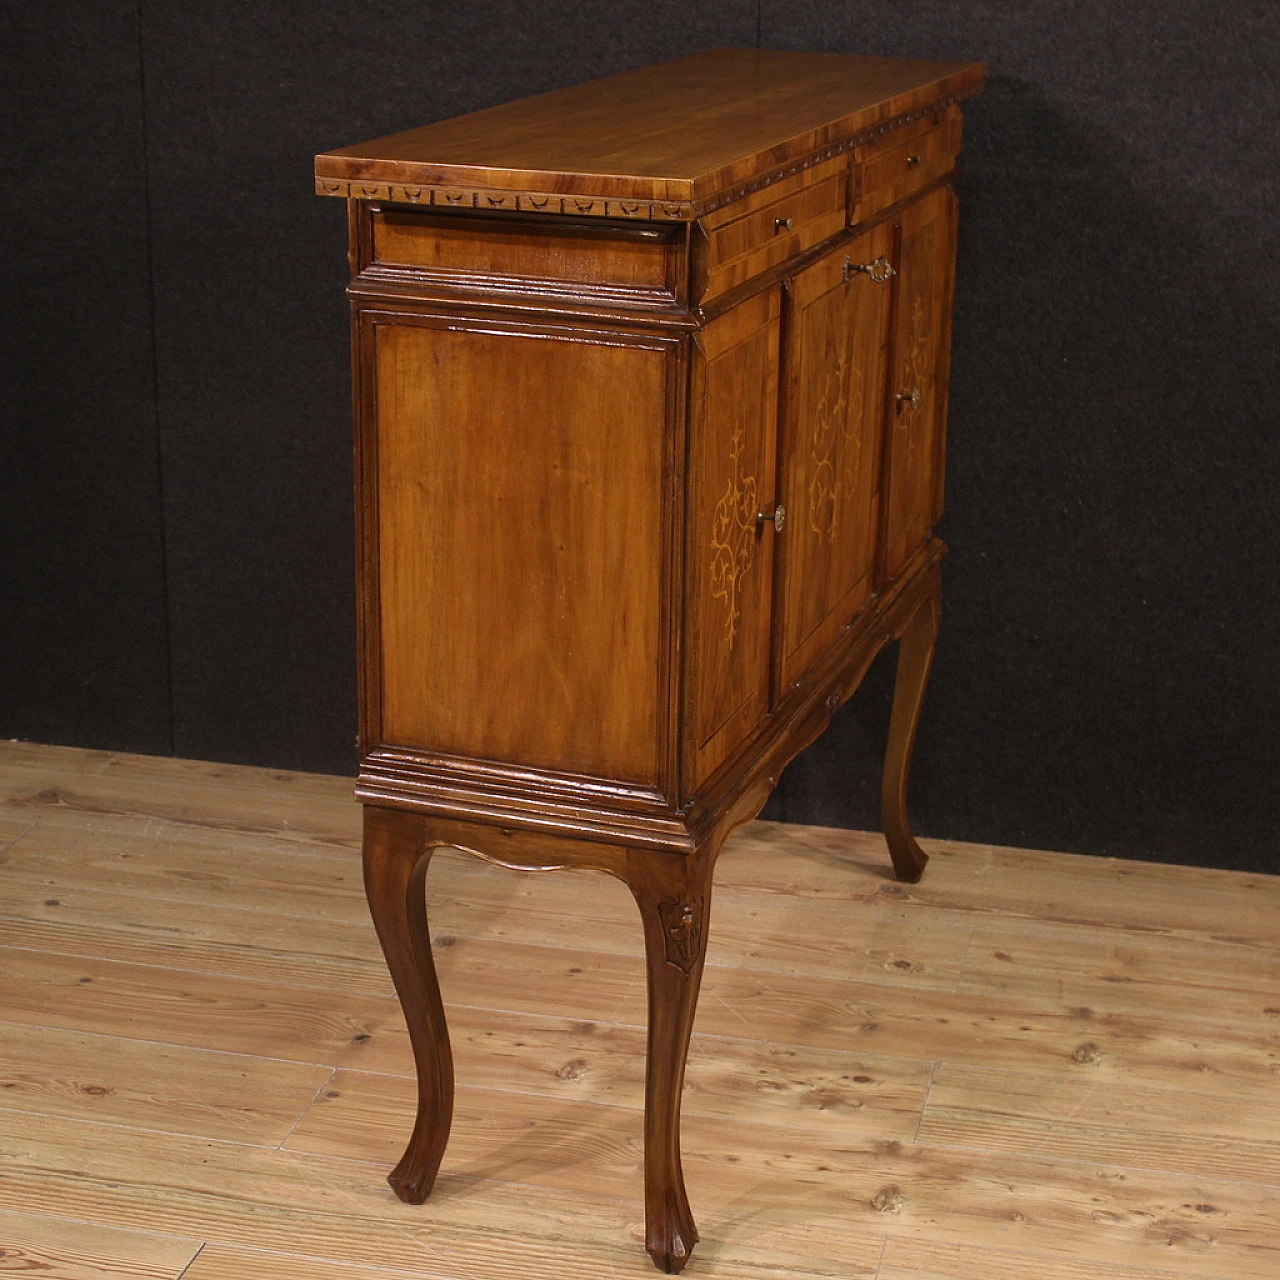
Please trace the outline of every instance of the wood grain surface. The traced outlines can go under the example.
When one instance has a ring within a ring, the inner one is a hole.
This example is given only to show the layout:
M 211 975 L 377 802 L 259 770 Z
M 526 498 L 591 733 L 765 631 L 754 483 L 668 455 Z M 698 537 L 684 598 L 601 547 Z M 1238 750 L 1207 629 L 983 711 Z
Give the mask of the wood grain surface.
M 899 283 L 895 303 L 893 356 L 889 374 L 882 541 L 884 575 L 893 577 L 927 536 L 942 512 L 950 322 L 956 235 L 956 201 L 952 189 L 944 187 L 906 207 L 894 228 L 900 238 Z
M 892 254 L 892 229 L 883 225 L 819 259 L 788 283 L 785 413 L 782 436 L 783 497 L 791 517 L 790 536 L 780 541 L 781 581 L 774 657 L 780 687 L 794 683 L 837 639 L 840 629 L 854 617 L 871 591 L 876 552 L 875 533 L 885 357 L 891 287 L 888 279 L 875 280 L 855 266 L 869 267 Z
M 0 1272 L 49 1280 L 176 1280 L 200 1248 L 200 1242 L 171 1236 L 119 1230 L 42 1213 L 18 1213 L 0 1210 Z
M 662 433 L 675 350 L 667 339 L 566 326 L 560 330 L 365 312 L 362 330 L 376 367 L 378 502 L 378 589 L 382 684 L 380 743 L 654 784 L 658 782 L 662 560 Z M 519 697 L 531 678 L 544 693 L 539 699 Z
M 413 1058 L 363 902 L 350 780 L 4 743 L 0 768 L 0 1268 L 60 1280 L 337 1280 L 647 1276 L 641 1189 L 645 974 L 634 905 L 622 884 L 596 873 L 519 874 L 442 849 L 427 879 L 432 928 L 459 1079 L 453 1135 L 432 1201 L 417 1208 L 398 1203 L 383 1183 L 413 1114 Z M 702 1239 L 687 1274 L 765 1280 L 1272 1280 L 1280 1264 L 1280 881 L 1258 876 L 926 840 L 932 867 L 917 887 L 890 879 L 880 836 L 754 823 L 731 840 L 717 869 L 716 906 L 684 1090 L 684 1157 Z
M 747 738 L 769 709 L 769 651 L 774 529 L 760 514 L 776 504 L 775 446 L 781 290 L 756 295 L 710 323 L 700 336 L 691 392 L 690 471 L 686 540 L 691 568 L 686 620 L 686 682 L 692 702 L 688 725 L 686 793 L 691 793 Z
M 379 183 L 435 188 L 450 202 L 504 207 L 505 193 L 583 196 L 615 200 L 686 202 L 705 198 L 792 161 L 807 159 L 822 148 L 841 145 L 939 99 L 977 92 L 984 78 L 981 64 L 866 57 L 778 50 L 720 49 L 578 85 L 317 155 L 317 193 L 362 198 L 361 183 L 377 198 Z M 646 207 L 641 217 L 665 216 Z M 664 215 L 689 218 L 689 210 Z

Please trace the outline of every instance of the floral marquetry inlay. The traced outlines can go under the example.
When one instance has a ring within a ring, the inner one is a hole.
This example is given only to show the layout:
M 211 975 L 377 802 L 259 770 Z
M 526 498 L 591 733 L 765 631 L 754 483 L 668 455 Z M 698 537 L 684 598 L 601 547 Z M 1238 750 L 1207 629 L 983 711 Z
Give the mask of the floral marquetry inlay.
M 930 351 L 929 315 L 924 299 L 917 293 L 912 301 L 910 338 L 902 365 L 904 387 L 906 392 L 917 392 L 921 396 L 926 393 L 929 381 Z M 907 468 L 912 467 L 919 433 L 914 430 L 907 430 Z M 900 402 L 900 409 L 895 426 L 905 429 L 912 420 L 906 411 L 907 405 Z M 918 398 L 910 406 L 913 411 L 919 402 Z
M 923 298 L 917 293 L 912 302 L 912 316 L 910 342 L 904 362 L 904 370 L 907 384 L 912 387 L 921 387 L 927 379 L 929 362 L 929 331 L 927 310 Z
M 842 513 L 854 498 L 853 479 L 858 474 L 857 455 L 862 443 L 849 411 L 850 399 L 861 405 L 863 393 L 863 371 L 855 365 L 850 367 L 847 350 L 842 350 L 827 365 L 815 410 L 809 462 L 810 478 L 808 490 L 810 526 L 813 532 L 831 542 L 835 542 Z
M 712 519 L 710 580 L 712 597 L 724 603 L 726 644 L 732 645 L 737 634 L 742 584 L 754 556 L 758 519 L 758 482 L 754 475 L 745 474 L 742 461 L 743 432 L 740 427 L 733 435 L 730 455 L 731 473 L 726 481 L 724 492 L 717 503 Z

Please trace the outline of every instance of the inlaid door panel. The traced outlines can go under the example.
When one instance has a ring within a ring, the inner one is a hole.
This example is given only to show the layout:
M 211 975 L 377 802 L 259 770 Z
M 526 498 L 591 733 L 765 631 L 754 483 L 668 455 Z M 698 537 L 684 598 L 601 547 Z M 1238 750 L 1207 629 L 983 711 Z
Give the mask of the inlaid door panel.
M 877 498 L 892 280 L 893 228 L 882 225 L 808 267 L 789 284 L 783 436 L 783 489 L 788 521 L 779 543 L 780 577 L 777 655 L 781 687 L 791 684 L 838 638 L 843 627 L 867 600 L 873 587 L 878 526 Z
M 942 510 L 947 386 L 957 203 L 950 187 L 942 187 L 906 208 L 902 214 L 890 393 L 884 529 L 885 575 L 892 578 L 929 534 Z
M 681 363 L 678 340 L 567 327 L 537 329 L 512 323 L 364 313 L 362 345 L 370 382 L 373 436 L 361 445 L 366 489 L 376 480 L 377 508 L 374 516 L 376 596 L 362 606 L 373 614 L 379 674 L 377 736 L 385 744 L 650 784 L 659 781 L 663 682 L 664 439 Z
M 771 604 L 774 526 L 759 516 L 774 507 L 780 308 L 779 286 L 743 302 L 708 324 L 700 336 L 691 385 L 686 563 L 691 586 L 686 643 L 686 694 L 690 703 L 690 739 L 686 746 L 686 786 L 692 788 L 707 778 L 754 730 L 769 709 Z

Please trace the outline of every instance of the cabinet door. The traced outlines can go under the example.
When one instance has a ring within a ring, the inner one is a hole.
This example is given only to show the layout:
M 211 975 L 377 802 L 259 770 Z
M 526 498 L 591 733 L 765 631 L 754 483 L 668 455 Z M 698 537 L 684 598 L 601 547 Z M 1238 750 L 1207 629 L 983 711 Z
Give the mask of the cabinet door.
M 884 571 L 887 577 L 895 575 L 930 533 L 942 510 L 947 383 L 955 239 L 955 197 L 950 188 L 940 188 L 904 210 L 899 221 L 901 237 L 889 409 Z
M 685 764 L 686 787 L 692 789 L 706 779 L 758 726 L 769 706 L 773 526 L 757 518 L 774 504 L 780 292 L 776 287 L 742 303 L 711 322 L 701 334 L 692 370 L 686 551 L 690 587 L 685 682 L 689 706 Z
M 781 565 L 778 656 L 780 685 L 790 685 L 838 638 L 843 627 L 867 600 L 873 585 L 878 524 L 877 497 L 888 332 L 892 283 L 887 270 L 892 252 L 893 228 L 883 225 L 808 267 L 790 282 L 786 348 L 783 441 L 783 489 L 787 520 L 778 548 Z

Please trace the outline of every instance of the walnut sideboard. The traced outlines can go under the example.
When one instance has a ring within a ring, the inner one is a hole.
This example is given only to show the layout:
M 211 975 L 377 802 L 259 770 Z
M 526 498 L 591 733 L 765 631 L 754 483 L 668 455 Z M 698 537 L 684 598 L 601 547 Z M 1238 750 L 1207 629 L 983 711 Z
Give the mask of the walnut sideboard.
M 408 1022 L 418 1067 L 419 1107 L 410 1143 L 389 1181 L 403 1200 L 425 1200 L 440 1166 L 452 1115 L 452 1060 L 426 923 L 425 874 L 433 848 L 450 844 L 514 869 L 592 868 L 621 877 L 638 902 L 646 946 L 649 1002 L 645 1129 L 646 1247 L 660 1269 L 680 1271 L 698 1238 L 682 1179 L 678 1122 L 684 1067 L 707 941 L 713 864 L 728 833 L 760 810 L 786 762 L 821 733 L 884 644 L 901 642 L 882 789 L 886 841 L 898 876 L 916 881 L 926 862 L 908 827 L 905 794 L 912 745 L 938 629 L 941 545 L 932 530 L 941 511 L 961 100 L 982 87 L 981 65 L 754 50 L 718 50 L 517 102 L 316 157 L 316 192 L 348 200 L 356 438 L 361 705 L 359 799 L 363 802 L 365 879 L 372 916 Z

